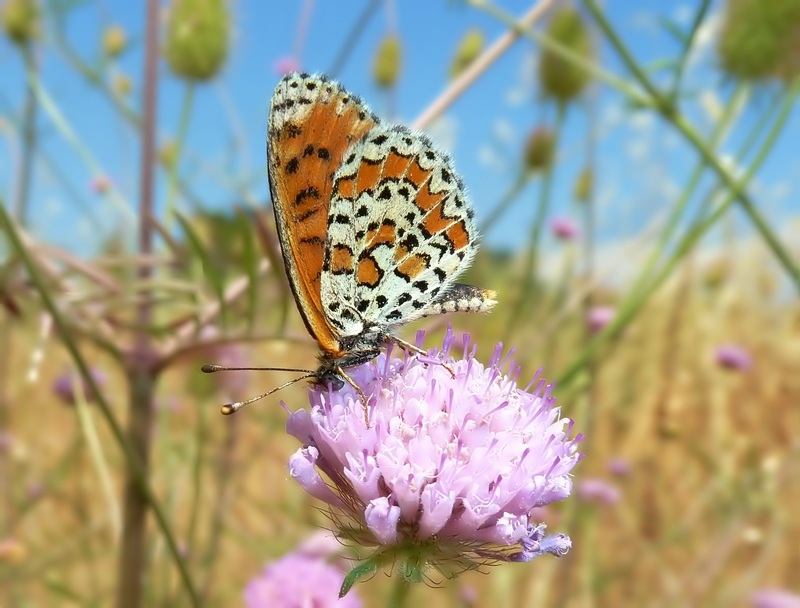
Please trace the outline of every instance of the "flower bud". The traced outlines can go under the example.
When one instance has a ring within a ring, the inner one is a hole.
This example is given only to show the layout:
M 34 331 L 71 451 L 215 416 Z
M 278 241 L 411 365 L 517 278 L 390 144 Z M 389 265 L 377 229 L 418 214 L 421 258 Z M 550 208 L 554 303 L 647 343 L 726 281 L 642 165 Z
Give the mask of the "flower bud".
M 539 68 L 539 77 L 540 85 L 545 96 L 553 98 L 562 103 L 566 103 L 580 96 L 589 82 L 590 74 L 584 69 L 546 48 L 542 50 Z M 589 31 L 580 12 L 574 8 L 565 6 L 553 14 L 546 32 L 549 37 L 584 59 L 591 59 L 593 52 Z
M 399 37 L 393 34 L 386 37 L 381 43 L 377 51 L 373 67 L 373 76 L 377 85 L 382 88 L 390 88 L 396 84 L 400 74 L 402 59 L 402 49 Z
M 112 88 L 116 94 L 122 97 L 129 95 L 133 88 L 133 84 L 130 78 L 124 74 L 118 74 L 113 77 L 112 84 Z
M 164 54 L 169 67 L 177 76 L 188 80 L 203 81 L 213 78 L 223 66 L 228 52 L 230 32 L 230 14 L 227 0 L 174 0 L 171 5 L 168 18 Z
M 38 36 L 40 23 L 40 12 L 37 0 L 7 0 L 2 8 L 2 26 L 7 36 L 17 45 L 26 46 L 34 38 Z
M 174 141 L 168 139 L 160 148 L 158 152 L 158 160 L 166 169 L 171 170 L 177 161 L 178 150 L 177 145 Z
M 114 25 L 107 28 L 103 34 L 102 44 L 104 53 L 109 57 L 113 58 L 117 57 L 124 52 L 127 47 L 128 42 L 126 32 L 121 26 Z
M 555 147 L 555 138 L 553 132 L 549 129 L 545 127 L 538 127 L 529 134 L 524 153 L 524 158 L 526 169 L 531 172 L 545 170 L 550 167 L 554 159 Z
M 800 3 L 795 0 L 772 0 L 765 2 L 758 0 L 728 0 L 725 9 L 725 16 L 717 46 L 722 69 L 735 78 L 747 81 L 755 81 L 773 78 L 790 80 L 800 72 L 800 43 L 797 38 L 800 27 Z
M 594 174 L 591 168 L 585 167 L 579 174 L 576 180 L 574 188 L 574 196 L 577 201 L 583 203 L 588 202 L 592 194 L 594 186 Z
M 457 49 L 450 68 L 450 77 L 455 80 L 479 55 L 483 49 L 485 42 L 483 33 L 477 29 L 472 29 L 467 31 L 461 40 Z

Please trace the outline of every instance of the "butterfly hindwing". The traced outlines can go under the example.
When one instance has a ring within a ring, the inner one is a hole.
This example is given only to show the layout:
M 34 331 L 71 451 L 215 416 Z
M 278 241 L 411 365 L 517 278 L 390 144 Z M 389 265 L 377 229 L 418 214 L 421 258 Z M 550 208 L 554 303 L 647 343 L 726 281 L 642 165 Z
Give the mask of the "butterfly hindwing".
M 323 307 L 336 307 L 340 333 L 344 335 L 359 334 L 367 324 L 388 328 L 428 315 L 457 310 L 488 310 L 493 303 L 493 293 L 473 288 L 466 303 L 465 292 L 450 295 L 452 282 L 471 262 L 476 250 L 476 231 L 472 208 L 467 199 L 462 182 L 453 169 L 449 157 L 435 148 L 427 137 L 400 127 L 379 125 L 349 150 L 335 175 L 328 220 L 328 237 L 321 286 Z

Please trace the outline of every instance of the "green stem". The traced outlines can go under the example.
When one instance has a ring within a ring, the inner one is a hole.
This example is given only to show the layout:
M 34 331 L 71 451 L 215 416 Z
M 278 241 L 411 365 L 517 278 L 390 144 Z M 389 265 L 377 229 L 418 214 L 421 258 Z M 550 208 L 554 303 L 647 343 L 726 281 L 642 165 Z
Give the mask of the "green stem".
M 486 235 L 493 226 L 508 210 L 532 177 L 530 172 L 523 170 L 519 174 L 514 182 L 498 203 L 494 207 L 491 213 L 482 224 L 480 228 L 480 233 Z
M 711 0 L 703 0 L 695 15 L 689 34 L 686 39 L 684 45 L 675 73 L 674 80 L 671 89 L 670 98 L 674 104 L 677 100 L 683 75 L 688 57 L 694 43 L 697 32 L 704 19 L 711 4 Z
M 90 371 L 89 365 L 83 354 L 78 348 L 61 310 L 50 293 L 47 284 L 41 275 L 4 206 L 0 205 L 0 221 L 13 249 L 17 252 L 24 265 L 33 284 L 52 318 L 56 329 L 88 389 L 88 393 L 97 396 L 96 404 L 107 423 L 116 442 L 122 451 L 128 468 L 139 490 L 146 498 L 148 504 L 153 513 L 179 571 L 186 591 L 190 598 L 192 607 L 198 605 L 197 597 L 187 565 L 181 555 L 167 519 L 149 482 L 139 457 L 125 435 L 121 425 L 108 401 Z
M 637 292 L 631 291 L 620 307 L 616 316 L 579 354 L 556 381 L 562 389 L 572 383 L 597 351 L 603 345 L 629 323 L 649 298 L 669 276 L 674 268 L 699 240 L 725 213 L 737 199 L 737 195 L 749 181 L 764 161 L 791 114 L 797 91 L 787 93 L 773 125 L 750 166 L 735 190 L 730 190 L 728 196 L 708 217 L 691 228 L 676 248 L 675 252 L 648 286 Z
M 175 154 L 174 161 L 168 169 L 168 180 L 164 224 L 167 231 L 171 231 L 172 223 L 174 219 L 174 214 L 176 201 L 176 197 L 179 187 L 179 174 L 178 169 L 184 145 L 188 131 L 189 122 L 192 110 L 195 88 L 194 83 L 190 82 L 184 87 L 184 92 L 178 129 L 175 144 Z
M 532 227 L 528 255 L 523 272 L 523 285 L 517 300 L 514 311 L 509 317 L 506 329 L 506 335 L 508 335 L 519 319 L 528 301 L 535 307 L 534 297 L 537 290 L 539 246 L 539 242 L 549 207 L 554 170 L 554 162 L 551 162 L 542 175 L 539 200 Z M 565 115 L 565 104 L 559 103 L 557 107 L 557 115 L 553 130 L 553 157 L 557 153 L 561 130 Z
M 800 291 L 800 271 L 784 247 L 734 176 L 723 166 L 712 150 L 680 112 L 670 99 L 657 90 L 615 31 L 595 0 L 582 0 L 625 64 L 640 84 L 651 96 L 651 106 L 656 108 L 684 137 L 696 150 L 722 181 L 735 195 L 736 199 L 774 255 Z M 796 80 L 790 88 L 789 95 L 794 96 L 800 87 L 800 80 Z
M 649 254 L 632 288 L 632 292 L 639 291 L 647 282 L 652 273 L 653 269 L 661 254 L 666 250 L 668 243 L 677 229 L 682 216 L 701 180 L 707 166 L 705 159 L 700 159 L 694 169 L 678 200 L 672 207 L 669 216 L 656 245 Z M 726 132 L 742 94 L 746 91 L 745 87 L 738 86 L 734 92 L 731 98 L 725 107 L 725 111 L 715 127 L 709 142 L 711 146 L 715 146 Z
M 388 608 L 403 608 L 409 596 L 410 596 L 411 584 L 404 576 L 396 576 L 387 604 Z
M 652 100 L 624 80 L 606 71 L 597 64 L 587 60 L 567 47 L 549 37 L 545 34 L 533 28 L 527 28 L 520 25 L 513 15 L 504 11 L 490 2 L 483 0 L 468 0 L 472 6 L 489 14 L 519 34 L 535 42 L 560 57 L 581 68 L 594 78 L 620 91 L 640 106 L 648 106 L 652 105 Z

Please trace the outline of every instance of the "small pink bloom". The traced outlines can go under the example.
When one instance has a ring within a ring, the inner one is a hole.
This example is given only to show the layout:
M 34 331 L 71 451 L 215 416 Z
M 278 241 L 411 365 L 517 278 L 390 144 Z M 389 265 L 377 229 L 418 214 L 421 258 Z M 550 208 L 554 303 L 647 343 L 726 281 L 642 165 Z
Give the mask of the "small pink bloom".
M 618 488 L 612 484 L 600 478 L 585 478 L 577 482 L 575 492 L 578 499 L 583 502 L 590 503 L 594 503 L 606 506 L 614 506 L 621 500 L 621 494 Z
M 754 608 L 800 608 L 800 595 L 781 589 L 762 589 L 753 593 L 751 597 L 751 606 Z
M 318 558 L 292 553 L 267 565 L 259 576 L 251 580 L 246 587 L 244 593 L 245 607 L 250 608 L 361 608 L 362 604 L 356 592 L 352 590 L 343 598 L 338 597 L 344 578 L 344 572 Z
M 107 176 L 99 175 L 94 177 L 91 183 L 91 187 L 92 191 L 96 194 L 104 194 L 108 192 L 111 188 L 111 181 Z
M 616 313 L 616 309 L 614 307 L 606 306 L 595 306 L 588 310 L 586 321 L 591 333 L 598 333 L 603 330 L 608 323 L 613 319 Z
M 571 241 L 577 238 L 580 234 L 580 229 L 574 221 L 566 217 L 556 217 L 551 220 L 550 226 L 554 235 L 561 240 L 567 241 Z
M 753 363 L 750 353 L 744 347 L 734 344 L 725 344 L 719 346 L 716 351 L 716 361 L 721 367 L 732 370 L 739 370 L 744 371 L 750 369 Z
M 301 70 L 300 63 L 294 58 L 290 56 L 286 56 L 278 59 L 274 62 L 273 67 L 274 71 L 280 76 L 283 76 L 292 72 L 297 72 Z
M 632 472 L 632 468 L 631 462 L 623 458 L 617 457 L 609 460 L 607 464 L 608 471 L 613 475 L 619 477 L 626 477 Z
M 52 386 L 53 393 L 66 405 L 74 405 L 77 399 L 75 382 L 79 379 L 79 375 L 76 370 L 71 372 L 66 372 L 57 377 Z M 87 382 L 81 382 L 81 389 L 83 397 L 88 403 L 97 400 L 97 394 L 93 393 Z M 91 368 L 90 373 L 95 383 L 101 390 L 106 382 L 104 374 L 98 370 Z

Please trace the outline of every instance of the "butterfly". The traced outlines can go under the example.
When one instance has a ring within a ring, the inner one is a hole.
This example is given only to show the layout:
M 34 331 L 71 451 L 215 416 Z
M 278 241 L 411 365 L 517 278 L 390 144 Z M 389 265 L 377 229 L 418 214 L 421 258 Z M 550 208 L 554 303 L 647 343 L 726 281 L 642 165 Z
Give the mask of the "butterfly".
M 383 124 L 359 98 L 325 76 L 290 72 L 279 82 L 272 97 L 268 125 L 267 151 L 270 192 L 287 276 L 298 308 L 307 329 L 320 348 L 318 369 L 304 376 L 339 389 L 348 381 L 367 403 L 360 388 L 348 378 L 345 369 L 373 360 L 387 342 L 394 342 L 409 352 L 425 352 L 394 335 L 403 324 L 426 316 L 455 311 L 486 312 L 496 303 L 493 291 L 453 282 L 470 264 L 478 248 L 473 209 L 449 156 L 435 148 L 428 137 L 402 126 Z

